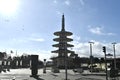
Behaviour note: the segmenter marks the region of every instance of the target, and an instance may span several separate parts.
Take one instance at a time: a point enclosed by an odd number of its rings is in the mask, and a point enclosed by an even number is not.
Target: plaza
[[[24,68],[26,69],[11,69],[10,72],[2,72],[0,75],[0,80],[64,80],[65,78],[65,71],[64,70],[60,70],[60,73],[55,73],[51,72],[51,69],[49,68],[50,69],[45,72],[47,73],[43,73],[43,69],[39,69],[38,72],[38,77],[30,77],[31,73],[31,70],[28,68]],[[68,70],[68,79],[71,80],[105,80],[105,74],[101,75],[97,74],[99,75],[95,75],[98,73],[95,74],[94,72],[93,75],[90,75],[90,73],[86,71],[83,72],[83,74],[78,73],[74,73],[73,70]],[[88,75],[85,75],[86,74]]]

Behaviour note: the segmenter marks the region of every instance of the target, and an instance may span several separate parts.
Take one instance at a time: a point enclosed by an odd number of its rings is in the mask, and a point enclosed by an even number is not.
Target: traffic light
[[[103,52],[106,53],[106,48],[107,47],[103,46]]]

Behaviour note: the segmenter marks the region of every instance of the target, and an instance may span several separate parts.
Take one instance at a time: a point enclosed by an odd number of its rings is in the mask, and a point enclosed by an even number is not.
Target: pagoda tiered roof
[[[75,52],[67,49],[66,50],[64,49],[60,49],[52,51],[52,53],[73,53]]]
[[[64,45],[60,43],[52,45],[54,47],[64,47]],[[66,47],[74,47],[74,46],[70,44],[66,44]]]
[[[55,32],[54,35],[59,36],[63,36],[61,35],[67,36],[71,36],[73,34],[71,32],[65,31],[57,31],[59,32]]]
[[[53,41],[60,42],[69,42],[74,40],[70,38],[56,38],[52,40],[55,40]]]

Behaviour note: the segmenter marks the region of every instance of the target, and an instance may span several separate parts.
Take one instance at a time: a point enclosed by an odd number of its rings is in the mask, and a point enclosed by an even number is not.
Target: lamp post
[[[93,61],[92,50],[92,44],[94,44],[94,42],[89,42],[90,46],[90,60],[91,68],[90,66],[91,72],[92,73],[93,62],[92,59]]]
[[[113,44],[113,48],[114,54],[114,68],[116,71],[116,57],[115,50],[115,46],[116,42],[111,43]]]

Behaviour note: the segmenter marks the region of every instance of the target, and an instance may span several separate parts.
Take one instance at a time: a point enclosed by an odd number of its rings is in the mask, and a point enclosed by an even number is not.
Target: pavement
[[[29,69],[11,69],[9,73],[9,71],[0,73],[0,80],[65,80],[65,70],[60,70],[60,73],[54,73],[50,71],[52,70],[47,70],[46,73],[43,73],[43,69],[39,69],[38,72],[38,77],[30,77],[31,73],[31,70]],[[100,75],[95,75],[95,73],[92,74],[94,75],[84,75],[86,74],[90,74],[90,73],[86,71],[82,74],[78,73],[74,73],[72,70],[68,70],[68,75],[67,76],[68,80],[106,80],[106,78],[103,74],[102,76]],[[96,74],[98,74],[97,72]]]

